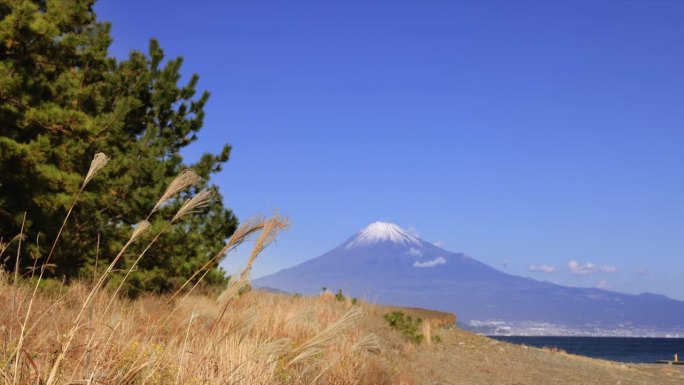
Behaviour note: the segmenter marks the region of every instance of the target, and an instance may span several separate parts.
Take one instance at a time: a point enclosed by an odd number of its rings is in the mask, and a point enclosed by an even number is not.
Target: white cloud
[[[608,289],[610,286],[606,280],[601,280],[597,283],[597,287],[601,289]]]
[[[533,264],[528,266],[528,272],[533,272],[552,273],[556,271],[556,267],[555,266],[545,265],[546,264],[538,265]]]
[[[413,236],[417,238],[420,238],[420,234],[417,229],[413,226],[410,226],[407,230],[408,233]]]
[[[433,242],[433,245],[440,248],[444,247],[444,244],[446,244],[442,241],[437,241]]]
[[[588,262],[583,265],[574,260],[570,260],[567,265],[570,269],[571,274],[576,275],[591,275],[599,273],[612,274],[617,272],[617,268],[608,265],[598,266],[592,262]]]
[[[649,269],[645,268],[638,268],[633,270],[634,273],[640,276],[645,276],[650,274],[651,273]]]
[[[423,251],[422,250],[417,248],[411,247],[406,253],[411,256],[415,257],[419,257],[423,255]]]
[[[435,259],[424,262],[417,262],[419,261],[414,262],[413,266],[416,267],[420,268],[429,267],[433,267],[439,265],[445,264],[447,262],[446,259],[440,256],[440,257],[435,258]]]
[[[585,265],[580,264],[574,260],[570,260],[568,263],[568,267],[570,268],[570,272],[575,275],[588,275],[596,273],[596,266],[590,262]]]

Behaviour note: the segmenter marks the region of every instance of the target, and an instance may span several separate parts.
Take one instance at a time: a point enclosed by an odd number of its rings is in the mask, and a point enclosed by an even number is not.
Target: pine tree
[[[97,21],[91,0],[0,0],[0,213],[0,236],[6,242],[20,232],[24,213],[26,217],[24,228],[28,258],[21,258],[20,272],[40,262],[61,224],[94,154],[102,151],[112,160],[82,194],[66,227],[51,261],[55,265],[49,273],[54,277],[69,279],[92,274],[96,261],[104,262],[115,255],[137,222],[145,218],[170,181],[182,170],[189,167],[206,179],[220,170],[229,157],[230,148],[227,144],[219,154],[206,154],[195,164],[185,165],[180,150],[193,142],[202,125],[208,93],[197,94],[198,75],[193,75],[186,85],[179,85],[182,57],[165,61],[163,51],[156,40],[150,40],[149,53],[131,52],[127,60],[119,61],[109,55],[110,25]],[[175,287],[211,257],[236,227],[236,219],[217,193],[216,201],[203,215],[187,217],[162,236],[148,252],[132,278],[130,290],[168,290]],[[159,210],[153,218],[153,229],[159,229],[181,202],[177,201]],[[2,266],[11,272],[14,268],[14,260],[6,252]],[[223,273],[216,269],[208,279],[214,282],[223,280]],[[193,196],[194,190],[184,193],[179,200]]]

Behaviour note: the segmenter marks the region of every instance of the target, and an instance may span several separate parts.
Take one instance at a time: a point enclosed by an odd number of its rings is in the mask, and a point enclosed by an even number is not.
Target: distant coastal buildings
[[[662,330],[654,328],[635,327],[628,325],[620,325],[607,327],[603,327],[599,325],[570,326],[545,322],[523,321],[483,320],[472,320],[460,326],[466,329],[480,334],[494,336],[549,336],[616,337],[642,337],[665,338],[684,338],[684,329],[674,330]]]

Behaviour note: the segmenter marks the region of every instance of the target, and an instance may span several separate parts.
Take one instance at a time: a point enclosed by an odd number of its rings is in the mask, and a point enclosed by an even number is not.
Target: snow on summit
[[[371,224],[361,231],[351,240],[347,244],[345,248],[350,249],[359,246],[367,245],[385,241],[389,241],[396,244],[409,245],[420,245],[421,241],[416,237],[412,235],[406,230],[403,229],[395,224],[383,222],[376,222]]]

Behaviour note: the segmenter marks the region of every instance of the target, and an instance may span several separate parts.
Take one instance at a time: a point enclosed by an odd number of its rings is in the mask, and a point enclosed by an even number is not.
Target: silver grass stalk
[[[201,184],[202,180],[194,171],[190,169],[186,169],[179,174],[169,185],[164,193],[160,198],[154,207],[151,212],[153,213],[157,210],[166,202],[178,193],[183,190],[191,186],[197,186]]]
[[[251,217],[244,224],[238,227],[221,250],[217,253],[198,270],[194,272],[192,276],[169,298],[169,302],[175,298],[184,288],[198,276],[200,277],[186,294],[184,298],[188,296],[191,291],[200,283],[209,272],[211,267],[219,261],[221,257],[247,240],[251,235],[256,233],[264,228],[266,220],[262,217]]]
[[[0,242],[0,257],[2,256],[8,247],[9,245],[9,243],[4,243]]]
[[[81,189],[85,187],[95,175],[98,172],[106,165],[109,159],[104,153],[100,152],[96,153],[92,161],[88,172],[82,184]]]
[[[82,303],[81,307],[72,324],[72,327],[66,336],[65,341],[59,354],[53,364],[45,385],[52,385],[56,383],[60,366],[70,349],[69,349],[75,337],[77,330],[81,327],[80,322],[87,308],[100,288],[102,287],[106,278],[111,272],[118,261],[122,256],[129,245],[133,243],[135,239],[141,235],[146,229],[150,227],[150,224],[146,219],[138,223],[130,238],[122,248],[90,291],[85,299]],[[108,310],[109,305],[106,306]]]
[[[280,229],[287,227],[288,223],[286,219],[274,215],[272,218],[263,222],[263,226],[254,226],[261,228],[262,232],[256,241],[248,261],[239,278],[237,281],[230,281],[227,288],[219,296],[217,301],[223,305],[222,309],[214,326],[215,327],[222,318],[227,310],[228,305],[240,292],[244,288],[249,284],[249,274],[251,267],[259,253],[269,244],[273,241]],[[244,235],[245,236],[249,235],[249,232]]]
[[[248,286],[249,281],[243,277],[236,280],[230,280],[225,290],[222,291],[217,298],[216,302],[223,305],[227,305],[233,299],[238,296],[239,293]]]
[[[299,347],[295,352],[299,353],[286,365],[288,367],[298,362],[312,358],[319,355],[323,352],[323,348],[346,329],[350,327],[363,312],[361,308],[357,306],[353,306],[337,321],[329,326],[324,330]]]
[[[244,224],[238,227],[230,238],[226,245],[225,249],[222,254],[224,254],[234,248],[238,246],[247,240],[248,240],[251,235],[261,230],[265,227],[266,219],[261,216],[255,216],[247,219]]]
[[[285,355],[291,343],[290,339],[282,338],[277,340],[263,343],[257,348],[256,354],[260,356],[265,356],[269,357],[268,361],[278,361],[273,359]]]
[[[311,381],[309,385],[313,385],[327,372],[336,364],[340,362],[343,358],[358,351],[375,351],[379,350],[381,338],[374,334],[370,333],[361,338],[360,340],[355,343],[345,352],[341,355],[337,355],[335,360],[329,360],[329,364]]]
[[[150,222],[146,220],[143,220],[136,225],[134,230],[130,237],[129,242],[130,243],[134,241],[136,239],[151,226]]]
[[[21,233],[19,234],[17,234],[12,240],[12,242],[17,241],[25,241],[27,238],[25,234]]]
[[[369,333],[363,337],[353,345],[350,349],[350,353],[357,351],[377,351],[380,349],[380,345],[382,341],[382,338],[373,333]]]
[[[14,371],[14,379],[17,375],[19,358],[25,337],[25,333],[28,322],[31,309],[46,268],[54,252],[59,239],[72,212],[82,192],[87,184],[95,175],[99,171],[105,166],[109,159],[104,153],[100,152],[95,154],[85,178],[81,187],[77,192],[71,205],[54,240],[50,251],[41,267],[39,276],[30,299],[26,315],[22,324],[19,340],[16,349]],[[46,383],[48,385],[53,385],[64,352],[62,352],[53,365]]]
[[[258,316],[257,310],[253,308],[248,310],[246,315],[243,318],[239,330],[241,341],[245,338],[247,338],[255,327]]]
[[[214,192],[211,190],[203,190],[198,193],[193,197],[185,202],[184,203],[173,218],[172,218],[171,222],[174,222],[184,216],[189,214],[200,210],[206,207],[210,204],[214,197]]]
[[[260,235],[257,239],[248,259],[246,265],[241,274],[241,279],[248,279],[253,264],[259,254],[271,243],[275,240],[280,231],[289,227],[289,223],[286,218],[279,217],[276,213],[272,218],[266,221]]]

